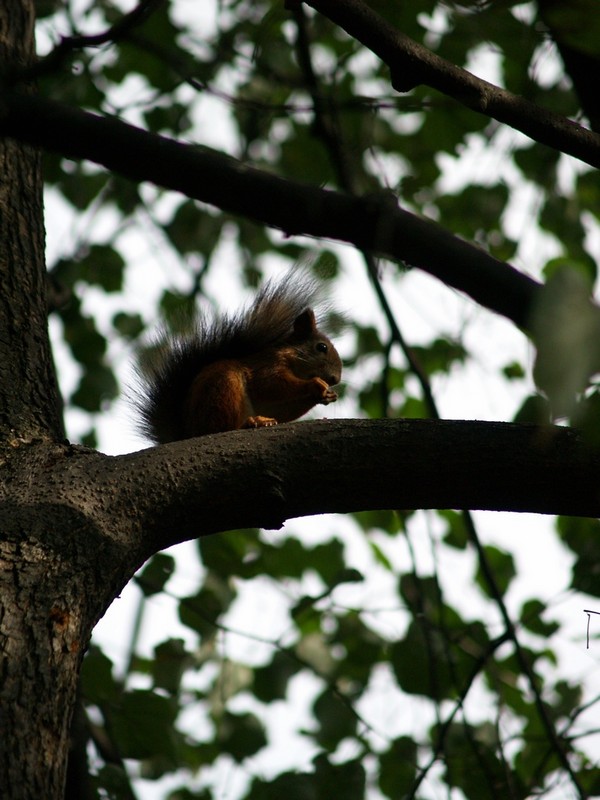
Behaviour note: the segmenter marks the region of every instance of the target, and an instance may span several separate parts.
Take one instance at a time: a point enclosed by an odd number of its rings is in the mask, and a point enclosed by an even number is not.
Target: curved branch
[[[0,133],[75,159],[88,159],[137,182],[145,180],[282,230],[289,235],[305,235],[347,242],[360,249],[423,269],[447,284],[466,293],[477,302],[527,328],[533,301],[541,285],[509,265],[494,258],[483,250],[454,236],[436,223],[416,216],[399,208],[392,194],[358,197],[290,181],[246,165],[214,150],[186,145],[165,137],[151,134],[115,119],[102,117],[41,98],[17,94],[6,94],[0,107]]]
[[[250,527],[279,528],[289,518],[327,513],[343,513],[374,509],[465,508],[600,517],[600,452],[589,449],[575,429],[483,422],[422,420],[325,420],[287,424],[270,429],[230,432],[173,443],[114,458],[77,448],[52,468],[52,478],[39,489],[59,503],[62,487],[78,485],[85,513],[99,513],[111,531],[130,531],[131,545],[142,559],[159,549],[187,539],[231,529]],[[116,518],[121,508],[124,519]]]
[[[425,84],[453,98],[470,109],[507,124],[534,140],[579,159],[600,169],[600,136],[564,117],[484,80],[442,58],[396,29],[361,0],[304,0],[308,4],[338,25],[378,56],[390,68],[392,85],[398,92],[406,92],[420,84]]]

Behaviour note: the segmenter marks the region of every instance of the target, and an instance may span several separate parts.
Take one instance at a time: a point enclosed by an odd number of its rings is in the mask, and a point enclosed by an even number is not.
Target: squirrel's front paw
[[[247,418],[243,426],[245,428],[254,428],[275,426],[278,424],[276,419],[262,416],[252,416]]]
[[[338,396],[322,378],[314,378],[315,382],[319,392],[320,397],[316,401],[317,403],[326,405],[337,400]]]
[[[338,397],[337,393],[328,387],[326,391],[323,394],[320,403],[325,405],[336,401]]]

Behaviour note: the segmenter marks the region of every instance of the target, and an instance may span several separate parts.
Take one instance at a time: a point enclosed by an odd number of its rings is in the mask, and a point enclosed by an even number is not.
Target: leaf
[[[269,781],[255,778],[252,782],[249,792],[245,795],[244,800],[280,800],[284,798],[288,800],[320,800],[319,790],[314,774],[296,773],[287,772],[279,775]]]
[[[185,105],[175,102],[171,102],[166,106],[155,106],[145,111],[144,116],[147,125],[149,129],[156,133],[168,133],[181,134],[189,129],[191,125],[191,121],[189,115],[189,108]]]
[[[513,419],[514,423],[527,424],[535,424],[539,425],[551,423],[551,408],[547,399],[540,394],[536,393],[526,397],[519,409],[517,411]]]
[[[315,776],[319,800],[329,798],[339,797],[345,800],[364,800],[366,779],[365,770],[359,760],[352,760],[339,764],[332,764],[324,753],[314,759],[315,767]]]
[[[492,800],[497,797],[516,797],[525,798],[528,794],[518,776],[512,774],[507,770],[504,760],[498,757],[498,745],[496,732],[493,725],[486,723],[475,727],[464,723],[456,722],[451,724],[443,740],[445,779],[449,786],[461,789],[465,796],[477,800]]]
[[[213,800],[211,793],[207,790],[192,791],[184,786],[169,793],[166,800]]]
[[[536,384],[549,398],[555,417],[569,416],[574,410],[577,395],[585,389],[592,374],[600,369],[600,311],[590,304],[590,285],[577,270],[563,268],[552,274],[543,290],[534,310],[532,325],[537,351],[534,373]]]
[[[462,344],[458,342],[454,342],[444,338],[437,338],[428,347],[412,347],[413,351],[416,356],[418,361],[428,375],[432,375],[436,373],[448,373],[455,362],[461,363],[465,361],[468,355]]]
[[[224,578],[235,575],[245,578],[250,578],[260,573],[261,567],[255,563],[260,556],[261,546],[258,529],[246,529],[242,531],[229,531],[217,536],[203,537],[198,539],[198,546],[203,564],[209,569]]]
[[[217,739],[222,751],[229,753],[236,762],[240,763],[245,759],[254,755],[266,745],[267,741],[263,727],[256,715],[250,713],[238,714],[227,712],[219,719],[217,729]]]
[[[92,245],[83,259],[79,262],[81,275],[88,283],[97,285],[107,292],[117,292],[122,290],[125,262],[122,256],[110,245]]]
[[[93,782],[101,791],[98,796],[110,798],[110,800],[130,796],[131,790],[131,784],[130,779],[124,767],[116,764],[106,764],[98,770],[97,775],[91,777]]]
[[[438,199],[437,204],[444,220],[444,224],[448,226],[456,233],[470,239],[476,239],[483,231],[488,238],[493,231],[501,232],[500,221],[508,200],[508,188],[504,183],[499,183],[494,186],[484,186],[468,185],[459,193],[455,195],[447,195]]]
[[[82,664],[81,677],[83,694],[87,703],[98,705],[111,704],[117,701],[121,693],[121,687],[112,674],[113,665],[110,659],[96,646],[92,646],[86,654]]]
[[[502,373],[507,379],[512,380],[522,380],[526,375],[523,365],[518,362],[514,361],[502,367]]]
[[[430,697],[438,701],[447,697],[455,697],[472,678],[473,670],[481,660],[481,667],[489,646],[489,637],[482,622],[465,622],[454,609],[442,604],[436,581],[411,575],[403,575],[400,582],[401,595],[414,615],[403,638],[393,643],[390,648],[390,662],[399,684],[405,692]]]
[[[389,572],[393,572],[393,565],[392,563],[385,554],[380,546],[376,543],[372,541],[368,541],[369,547],[375,559],[375,561],[387,571]]]
[[[207,257],[213,252],[220,239],[222,227],[222,219],[200,208],[195,202],[188,200],[180,205],[172,219],[165,227],[165,231],[170,240],[180,253],[185,254],[198,252]]]
[[[597,448],[600,444],[600,392],[597,387],[595,390],[587,393],[578,403],[572,414],[572,423],[580,430],[586,441],[592,447]]]
[[[182,639],[170,639],[158,645],[154,651],[154,659],[152,663],[152,673],[154,681],[154,688],[163,689],[172,694],[177,694],[180,688],[181,681],[186,670],[194,662],[191,656],[186,650]]]
[[[417,747],[414,741],[407,736],[403,736],[393,741],[387,751],[379,756],[380,767],[378,780],[381,791],[392,800],[409,793],[416,777],[418,758]]]
[[[379,530],[391,536],[395,535],[402,530],[402,522],[397,512],[390,510],[373,510],[369,511],[356,512],[353,516],[363,531],[369,532],[375,529]]]
[[[267,666],[255,668],[253,683],[255,697],[262,702],[268,703],[285,698],[290,679],[300,671],[301,665],[293,654],[286,651],[276,651],[271,662]]]
[[[59,312],[64,325],[64,331],[65,339],[71,350],[73,357],[83,365],[94,365],[101,362],[106,352],[106,340],[97,330],[94,319],[82,313],[80,301],[76,298],[72,298],[70,305]]]
[[[123,312],[117,312],[112,319],[112,326],[119,335],[127,339],[135,339],[140,336],[144,329],[144,321],[140,314],[135,313],[131,314]]]
[[[600,187],[597,178],[597,172],[594,170],[580,174],[577,179],[577,193],[581,206],[593,213],[596,219],[600,219]]]
[[[448,662],[448,644],[446,639],[438,630],[425,630],[423,625],[412,621],[403,639],[393,644],[390,649],[390,661],[399,684],[404,692],[429,697],[439,701],[444,698],[455,696],[459,688],[454,682]]]
[[[344,703],[342,699],[333,692],[328,687],[316,700],[313,706],[313,712],[318,724],[318,728],[315,735],[316,741],[328,752],[334,751],[340,742],[344,739],[355,735],[357,723],[357,718],[349,704]]]
[[[552,28],[555,36],[563,43],[567,44],[576,49],[596,57],[600,57],[600,21],[597,14],[597,6],[594,0],[570,0],[567,4],[554,0],[544,3],[543,18],[547,25]]]
[[[584,252],[579,252],[577,258],[571,256],[567,257],[563,256],[551,259],[545,265],[543,269],[544,276],[548,279],[562,270],[572,270],[581,274],[586,285],[589,286],[593,285],[597,277],[597,268],[596,263],[593,258]]]
[[[235,597],[235,593],[231,587],[220,581],[207,578],[204,585],[195,596],[181,598],[179,605],[179,616],[181,623],[197,632],[202,636],[211,637],[216,633],[216,623],[225,612]]]
[[[514,161],[521,171],[524,177],[535,182],[541,186],[550,188],[554,186],[556,181],[556,173],[559,156],[559,152],[551,148],[535,146],[535,143],[527,147],[517,150],[514,154]]]
[[[368,685],[373,670],[376,664],[386,659],[385,644],[379,635],[362,621],[360,614],[350,611],[337,618],[337,631],[331,634],[330,639],[332,645],[341,644],[344,655],[340,660],[340,668],[344,675],[355,682],[355,692],[360,691]]]
[[[344,568],[334,575],[329,588],[332,590],[339,585],[350,583],[356,583],[363,582],[365,579],[363,574],[358,570],[354,568]]]
[[[163,591],[167,582],[175,570],[175,561],[173,557],[164,553],[157,553],[151,558],[140,572],[135,576],[135,580],[145,596],[148,597]]]
[[[89,412],[100,412],[105,402],[117,396],[118,388],[113,372],[107,367],[100,364],[89,369],[81,378],[78,387],[71,397],[72,403]]]
[[[488,567],[491,571],[495,585],[501,595],[505,594],[511,582],[516,575],[516,570],[513,556],[509,553],[493,546],[487,545],[483,548]],[[494,591],[489,585],[480,563],[476,576],[476,581],[483,591],[489,596],[494,598]]]
[[[123,694],[119,706],[113,710],[111,721],[111,729],[123,758],[147,759],[156,756],[164,756],[174,767],[176,763],[176,736],[174,728],[177,706],[169,699],[148,690],[134,690]]]
[[[593,519],[566,517],[559,517],[557,521],[557,528],[562,540],[577,557],[572,572],[571,587],[577,590],[591,595],[595,597],[600,597],[600,521]]]
[[[463,515],[453,510],[439,510],[438,514],[447,524],[447,531],[444,536],[444,541],[447,545],[460,550],[464,550],[467,546],[469,539]]]
[[[520,615],[520,621],[522,626],[533,633],[548,638],[554,634],[560,627],[559,623],[555,622],[544,622],[542,616],[546,609],[545,604],[536,599],[532,599],[525,602],[522,607]]]
[[[109,180],[107,173],[96,171],[95,167],[91,173],[89,165],[78,164],[69,172],[61,172],[58,180],[61,191],[65,198],[78,210],[85,210],[94,202]]]

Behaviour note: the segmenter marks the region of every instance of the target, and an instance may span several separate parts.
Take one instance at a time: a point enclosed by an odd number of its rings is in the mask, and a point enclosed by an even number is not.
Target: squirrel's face
[[[342,369],[342,363],[338,353],[333,344],[327,339],[323,339],[316,342],[314,346],[320,361],[322,362],[323,370],[317,377],[321,377],[329,386],[333,386],[339,383],[341,379]]]
[[[312,378],[319,378],[326,382],[329,387],[340,383],[342,371],[342,363],[338,353],[331,341],[327,337],[319,335],[293,347],[293,353],[289,353],[287,361],[293,372],[300,378],[308,380]]]

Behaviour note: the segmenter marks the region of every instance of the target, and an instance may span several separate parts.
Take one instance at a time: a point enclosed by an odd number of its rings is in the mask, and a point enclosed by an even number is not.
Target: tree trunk
[[[49,515],[6,502],[0,510],[0,724],[0,796],[5,800],[55,800],[62,799],[70,717],[77,672],[88,631],[81,610],[85,592],[80,580],[68,573],[69,562],[43,544],[52,523]],[[14,140],[2,139],[0,143],[0,370],[0,466],[2,494],[6,499],[14,473],[6,466],[26,453],[35,441],[54,439],[62,436],[58,399],[47,332],[41,173],[39,152]],[[34,9],[31,0],[4,0],[0,5],[0,56],[3,83],[18,79],[19,74],[34,58]]]
[[[82,600],[86,595],[86,587],[72,575],[71,563],[58,556],[54,558],[36,541],[34,520],[22,520],[28,525],[30,534],[22,540],[3,541],[0,547],[2,618],[0,622],[0,645],[2,656],[2,680],[0,702],[0,794],[4,800],[62,800],[69,743],[69,729],[80,662],[89,634],[86,614],[82,613]]]

